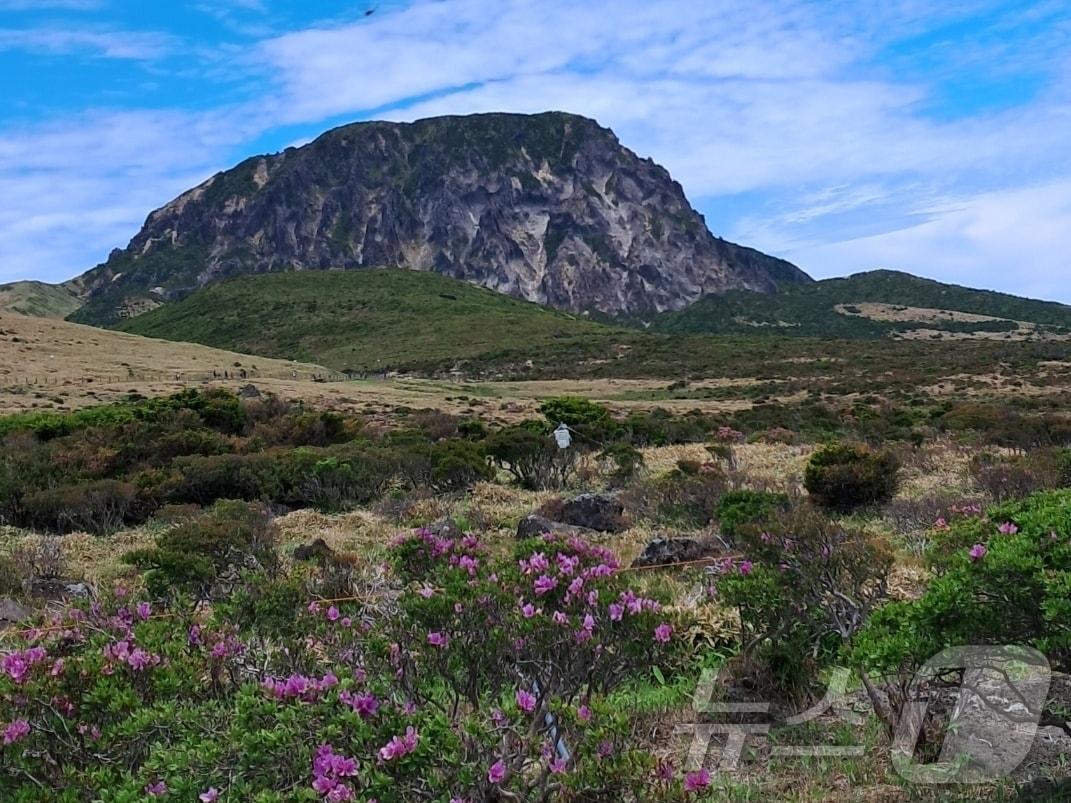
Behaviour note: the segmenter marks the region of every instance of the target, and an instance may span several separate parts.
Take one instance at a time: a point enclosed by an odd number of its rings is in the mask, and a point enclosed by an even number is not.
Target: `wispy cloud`
[[[228,148],[254,133],[250,115],[236,109],[233,113],[141,112],[92,112],[72,120],[23,128],[0,134],[0,196],[6,199],[0,207],[0,281],[22,278],[62,279],[74,276],[106,257],[112,248],[126,243],[151,211],[223,167],[219,158]]]
[[[24,11],[61,10],[84,11],[100,9],[105,6],[105,0],[0,0],[0,11]]]
[[[1071,218],[1071,179],[1066,178],[1034,185],[946,200],[939,205],[918,210],[918,222],[895,230],[865,237],[805,245],[789,255],[816,267],[817,275],[827,277],[858,271],[862,267],[893,267],[962,284],[988,286],[1031,297],[1071,299],[1066,282],[1068,270],[1069,222]]]
[[[90,55],[113,59],[150,60],[161,58],[173,52],[176,46],[175,38],[160,33],[123,31],[104,31],[41,27],[20,29],[0,29],[0,51],[16,50],[34,53],[65,54],[86,53]]]

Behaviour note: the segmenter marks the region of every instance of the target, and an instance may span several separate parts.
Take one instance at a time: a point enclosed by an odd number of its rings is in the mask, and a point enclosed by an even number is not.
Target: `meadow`
[[[964,398],[899,405],[884,399],[855,400],[849,410],[806,399],[689,409],[671,405],[684,387],[591,384],[607,403],[530,388],[528,403],[501,415],[485,415],[481,405],[378,406],[374,413],[312,407],[268,394],[243,399],[222,386],[66,411],[34,410],[0,419],[0,598],[17,603],[19,616],[2,634],[0,796],[15,801],[656,800],[1016,800],[1059,799],[1069,744],[1066,674],[1071,656],[1071,437],[1061,410]],[[948,695],[961,677],[913,690],[913,670],[945,647],[960,644],[1020,644],[1042,652],[1056,673],[1029,757],[1007,778],[948,787],[911,783],[899,774],[891,741],[913,692],[935,695],[916,747],[919,760],[934,759],[949,724]],[[724,764],[725,738],[713,736],[704,769],[688,758],[695,728],[717,722],[703,705],[712,702],[770,704],[731,772]],[[860,755],[792,756],[798,744],[862,748]],[[804,723],[793,720],[843,680],[843,697]],[[571,449],[558,450],[550,431],[563,421],[575,432]],[[667,541],[680,551],[651,561],[650,545]]]

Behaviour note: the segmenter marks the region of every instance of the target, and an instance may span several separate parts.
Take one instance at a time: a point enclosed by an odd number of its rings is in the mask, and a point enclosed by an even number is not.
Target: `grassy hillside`
[[[1041,336],[1071,332],[1071,306],[941,283],[893,271],[875,271],[808,284],[786,286],[774,296],[742,291],[707,297],[683,310],[658,316],[651,327],[658,331],[680,333],[742,333],[848,339],[896,336],[934,336],[935,332],[963,336],[969,335],[1003,338]]]
[[[63,285],[53,285],[36,281],[20,281],[8,284],[0,285],[0,312],[13,313],[37,317],[62,319],[73,313],[81,306],[81,302],[73,292]]]
[[[363,372],[441,368],[456,360],[492,360],[501,355],[536,354],[597,335],[612,333],[614,329],[435,274],[401,270],[291,272],[240,278],[204,288],[185,299],[127,320],[118,325],[122,331],[290,359],[311,359],[336,369]]]

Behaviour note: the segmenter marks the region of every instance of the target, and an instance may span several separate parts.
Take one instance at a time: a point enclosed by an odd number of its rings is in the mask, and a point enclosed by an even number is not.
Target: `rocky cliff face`
[[[435,118],[409,124],[359,123],[331,130],[304,147],[250,159],[192,189],[152,214],[128,246],[72,283],[87,301],[73,319],[104,324],[185,295],[208,283],[234,275],[274,271],[398,266],[444,274],[553,307],[617,314],[679,309],[704,295],[730,289],[775,290],[778,283],[809,280],[791,264],[713,237],[666,170],[622,147],[614,134],[591,120],[562,113],[531,115],[499,114]]]

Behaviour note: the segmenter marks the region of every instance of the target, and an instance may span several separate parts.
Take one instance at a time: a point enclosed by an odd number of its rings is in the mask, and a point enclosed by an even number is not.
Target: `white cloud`
[[[54,28],[30,28],[26,29],[0,29],[0,51],[17,50],[36,53],[67,54],[86,52],[107,58],[137,60],[153,60],[169,54],[175,48],[175,43],[170,36],[149,32],[77,30]]]
[[[256,126],[249,113],[237,112],[228,115],[173,112],[96,112],[68,121],[10,131],[0,135],[0,204],[0,282],[26,278],[65,279],[83,272],[133,236],[149,212],[223,167],[219,159],[227,148],[249,136]]]
[[[1066,280],[1071,267],[1071,178],[954,200],[917,210],[924,222],[868,237],[800,247],[789,255],[820,278],[880,267],[893,268],[970,286],[980,285],[1020,295],[1045,298],[1057,295],[1063,300],[1071,301]]]

